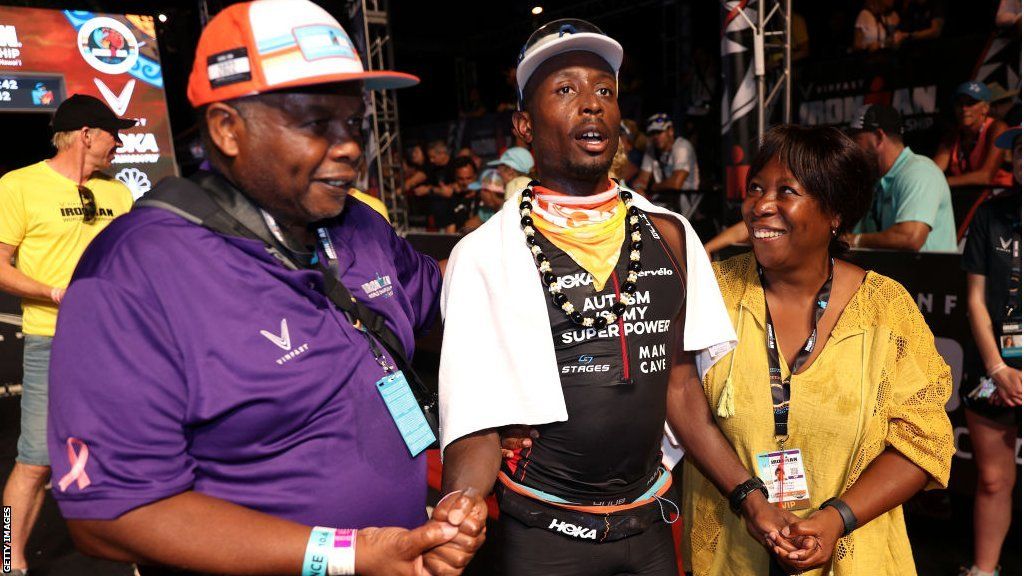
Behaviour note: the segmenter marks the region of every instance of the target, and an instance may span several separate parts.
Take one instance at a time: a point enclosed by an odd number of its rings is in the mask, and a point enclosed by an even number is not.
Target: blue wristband
[[[305,553],[303,564],[302,576],[327,576],[328,559],[334,545],[335,528],[314,527],[311,532]]]

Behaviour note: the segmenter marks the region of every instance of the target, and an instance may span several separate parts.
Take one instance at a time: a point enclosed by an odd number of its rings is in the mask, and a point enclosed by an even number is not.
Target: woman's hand
[[[780,547],[789,552],[798,550],[798,547],[781,536],[781,531],[786,527],[800,520],[796,515],[768,502],[760,491],[755,491],[746,498],[741,506],[741,510],[748,532],[757,542],[771,550],[775,547]]]
[[[829,560],[844,529],[842,517],[833,507],[826,507],[825,509],[814,512],[808,519],[798,521],[782,529],[772,549],[780,563],[788,569],[798,572],[814,569],[823,565]],[[791,547],[795,544],[798,550],[788,550],[787,544]]]
[[[993,404],[1008,406],[1020,406],[1022,403],[1022,380],[1021,371],[1008,366],[1007,367],[997,371],[991,377],[997,388],[997,393],[990,398]]]

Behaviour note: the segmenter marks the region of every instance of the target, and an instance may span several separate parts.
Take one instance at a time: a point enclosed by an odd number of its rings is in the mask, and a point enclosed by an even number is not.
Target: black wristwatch
[[[767,488],[762,480],[758,477],[752,477],[734,488],[728,496],[730,507],[734,513],[739,514],[743,502],[752,492],[760,490],[767,500],[769,496]]]
[[[844,526],[844,531],[842,536],[847,536],[858,527],[858,521],[851,508],[843,501],[838,498],[833,497],[825,501],[819,508],[820,511],[827,507],[832,507],[840,513]]]

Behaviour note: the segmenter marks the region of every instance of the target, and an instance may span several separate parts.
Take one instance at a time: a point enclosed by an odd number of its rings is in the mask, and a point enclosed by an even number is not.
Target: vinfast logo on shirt
[[[382,276],[378,273],[376,278],[361,285],[362,288],[369,298],[375,298],[381,296],[388,298],[393,297],[393,288],[391,279],[389,275]]]
[[[260,334],[268,340],[283,350],[289,352],[275,360],[277,364],[282,365],[287,362],[307,351],[309,346],[308,343],[304,343],[293,350],[289,331],[286,319],[282,318],[280,328],[281,332],[280,335],[264,330],[260,330]]]
[[[287,324],[287,320],[283,318],[281,321],[281,332],[280,336],[267,331],[268,330],[261,330],[260,333],[283,350],[287,351],[291,351],[291,343],[290,336]]]
[[[1000,236],[999,239],[1000,246],[996,247],[996,251],[1008,254],[1012,253],[1011,252],[1011,246],[1013,246],[1015,242],[1015,238],[1005,239]]]

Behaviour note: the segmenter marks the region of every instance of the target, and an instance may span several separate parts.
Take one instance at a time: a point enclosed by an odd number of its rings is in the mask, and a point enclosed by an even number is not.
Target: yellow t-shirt
[[[84,184],[95,194],[98,218],[91,224],[84,223],[81,211],[82,204],[76,184],[50,167],[45,160],[34,164],[5,174],[0,180],[0,242],[17,247],[16,268],[30,278],[50,286],[66,287],[79,260],[88,245],[114,218],[127,212],[132,206],[132,195],[127,187],[115,179],[98,173]],[[23,299],[23,333],[53,337],[58,308],[49,301]]]
[[[358,190],[352,187],[349,192],[350,196],[357,199],[371,208],[382,216],[390,223],[389,215],[386,206],[380,199]]]

